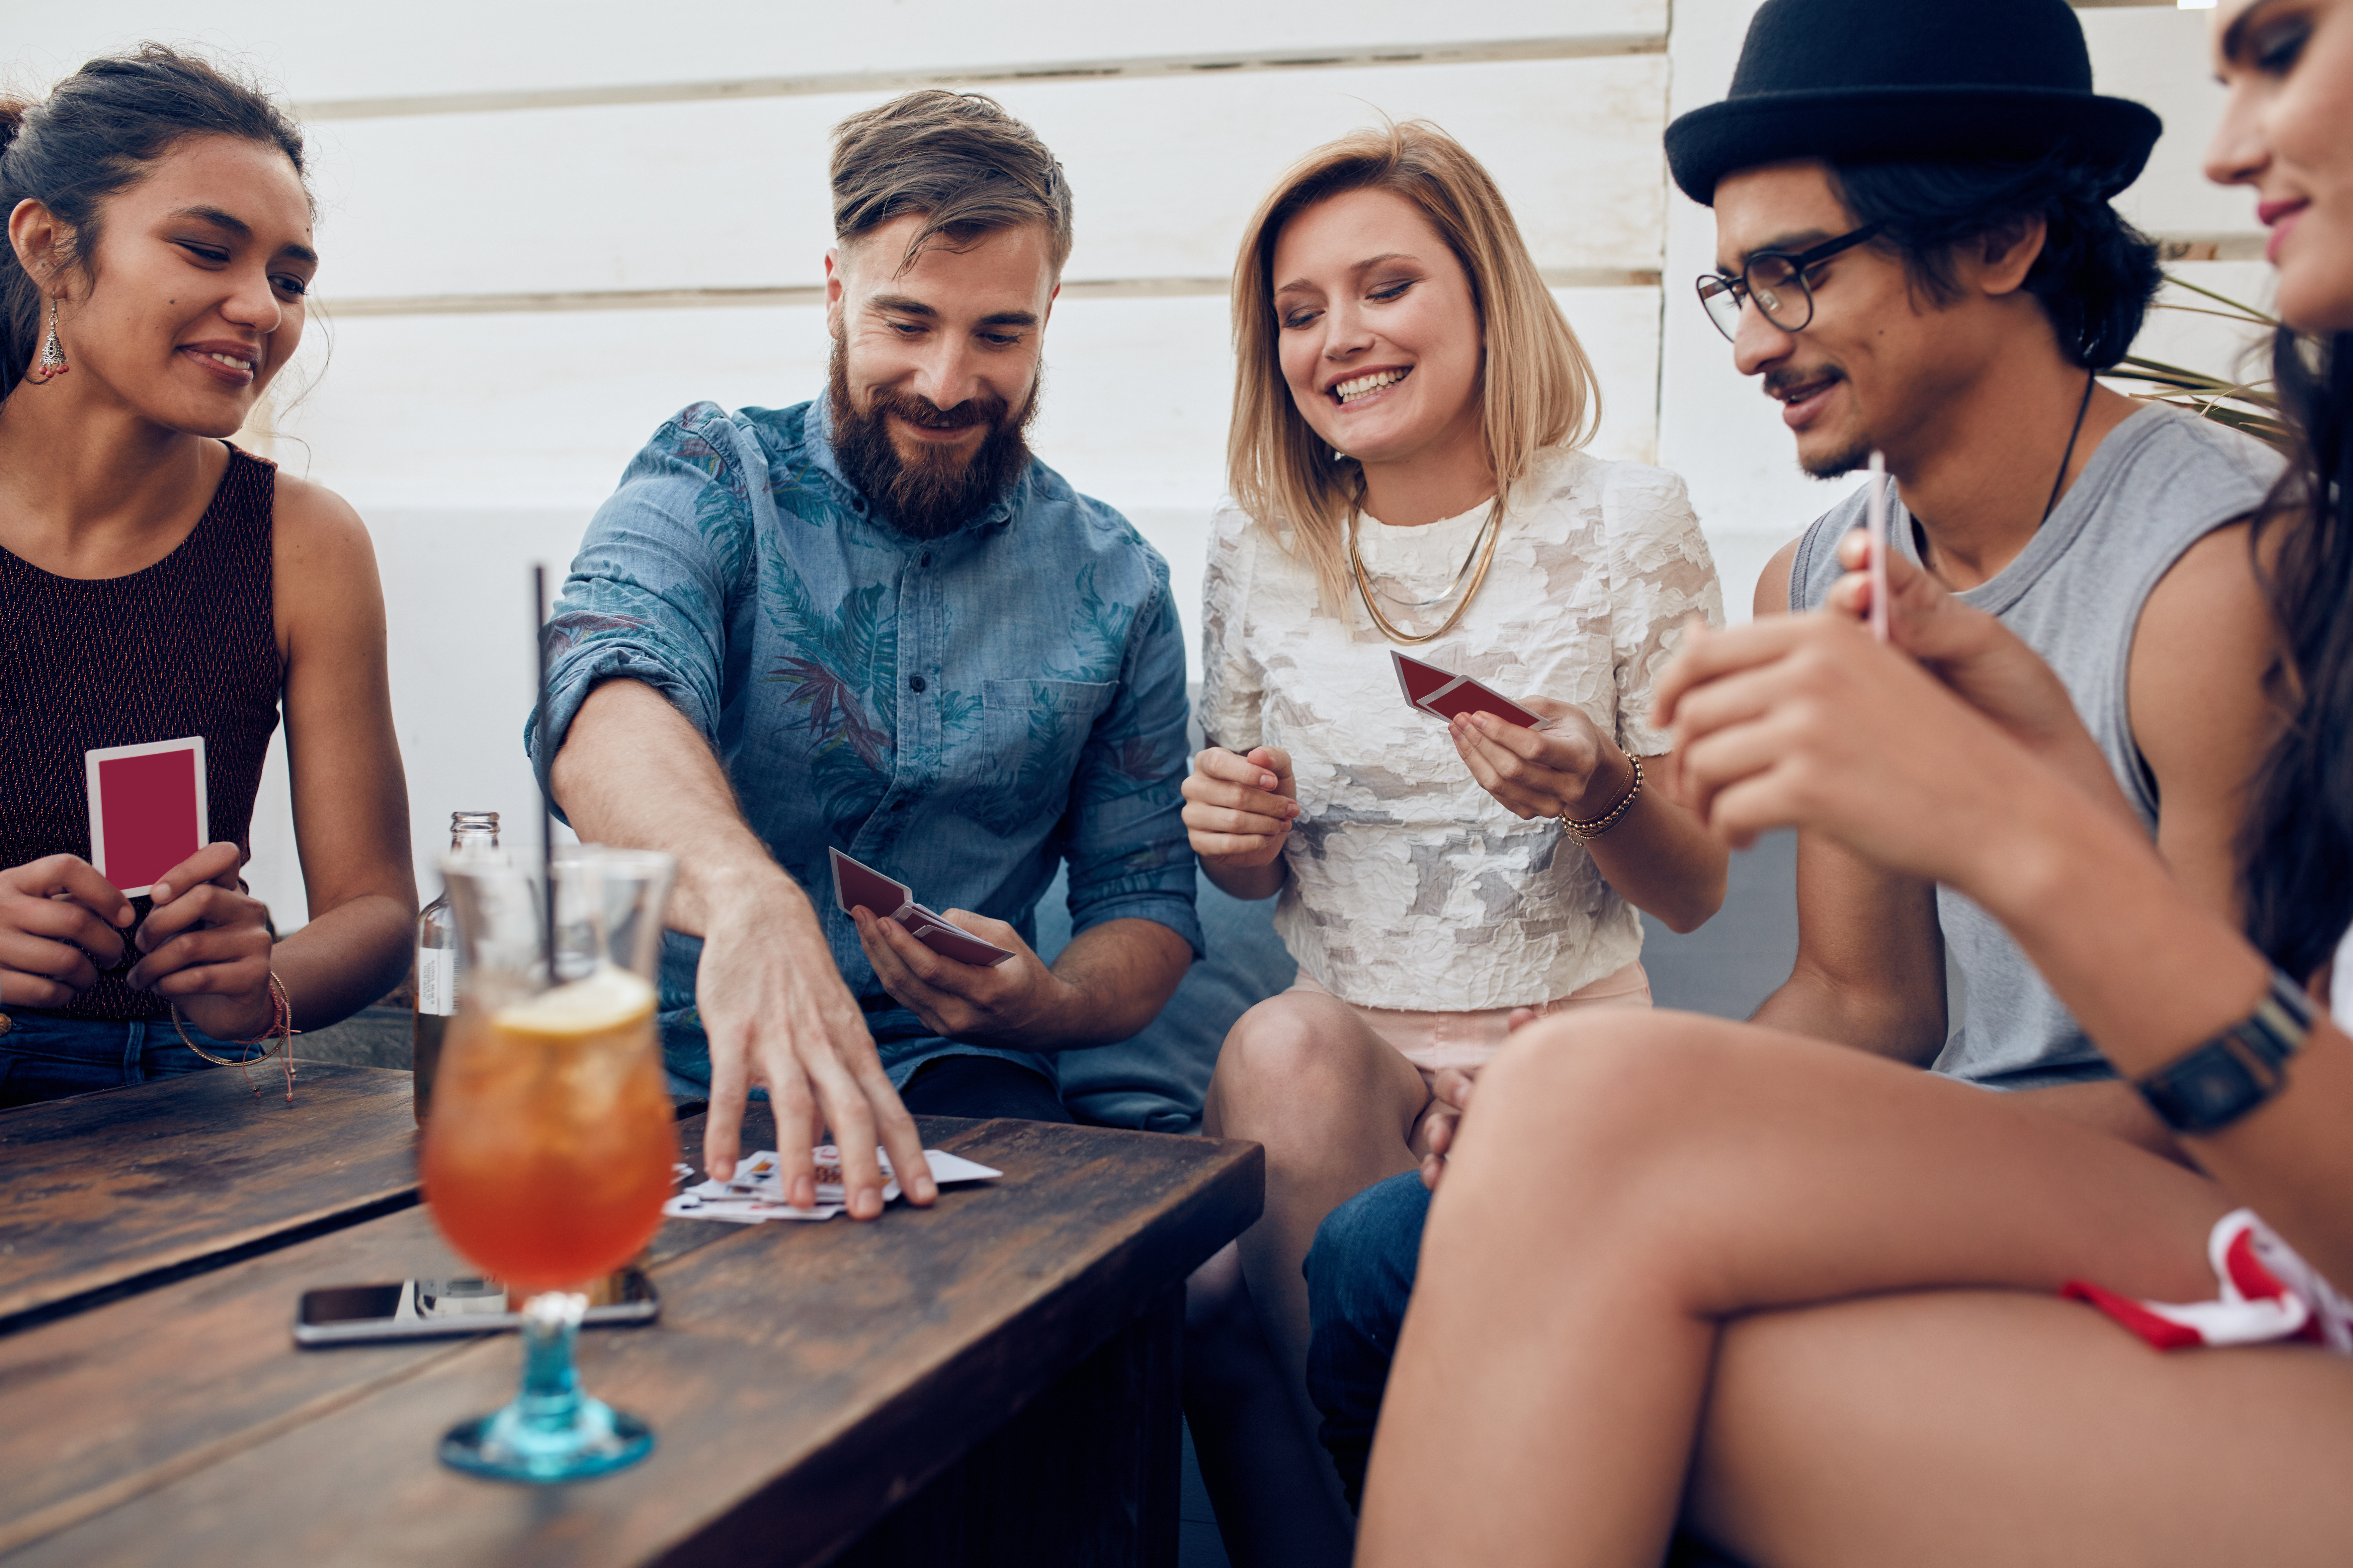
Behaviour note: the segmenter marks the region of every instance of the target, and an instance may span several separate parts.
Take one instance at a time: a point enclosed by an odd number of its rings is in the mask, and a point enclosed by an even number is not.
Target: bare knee
[[[1361,1030],[1347,1009],[1327,998],[1283,994],[1258,1004],[1236,1021],[1221,1046],[1208,1098],[1205,1121],[1212,1130],[1229,1130],[1274,1107],[1291,1114],[1331,1105],[1362,1089],[1367,1078],[1360,1041]]]
[[[1710,1138],[1722,1117],[1737,1111],[1722,1091],[1739,1048],[1734,1025],[1690,1015],[1630,1008],[1596,1008],[1541,1020],[1516,1032],[1478,1079],[1460,1147],[1467,1152],[1483,1142],[1509,1143],[1513,1161],[1548,1160],[1588,1169],[1604,1167],[1617,1182],[1652,1163],[1673,1160],[1691,1140]]]

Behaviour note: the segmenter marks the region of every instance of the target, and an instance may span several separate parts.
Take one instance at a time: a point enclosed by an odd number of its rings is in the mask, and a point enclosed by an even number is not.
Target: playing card
[[[1014,953],[953,926],[934,911],[913,900],[911,889],[835,848],[828,848],[839,906],[846,915],[860,904],[879,918],[897,919],[918,942],[953,961],[976,966],[993,966],[1010,959]]]
[[[672,1217],[717,1220],[744,1224],[762,1223],[772,1219],[825,1221],[844,1211],[844,1205],[821,1203],[812,1209],[798,1209],[780,1202],[744,1197],[708,1198],[698,1192],[686,1192],[671,1199],[664,1205],[664,1215]]]
[[[910,888],[872,869],[836,848],[828,848],[839,908],[848,915],[855,906],[862,906],[880,918],[898,918],[913,905]]]
[[[192,737],[85,752],[91,864],[126,896],[146,895],[159,878],[195,853],[208,840],[208,818],[204,737]]]
[[[1461,679],[1451,672],[1391,650],[1394,667],[1408,703],[1419,707],[1426,700]]]
[[[958,963],[977,966],[995,966],[1014,957],[1012,952],[961,930],[923,906],[917,904],[902,921],[913,937],[934,951]]]
[[[839,1149],[828,1144],[816,1149],[817,1202],[815,1208],[799,1209],[783,1202],[779,1154],[765,1149],[739,1161],[731,1181],[707,1180],[685,1190],[665,1205],[664,1213],[672,1217],[708,1219],[747,1224],[776,1219],[825,1221],[844,1211],[846,1195]],[[936,1183],[944,1185],[997,1177],[1002,1172],[937,1150],[925,1150],[925,1159]],[[878,1157],[886,1176],[885,1202],[895,1201],[902,1194],[887,1153],[878,1147]]]
[[[1469,677],[1462,677],[1417,704],[1426,711],[1449,721],[1458,713],[1486,711],[1509,723],[1531,729],[1541,727],[1541,718]]]

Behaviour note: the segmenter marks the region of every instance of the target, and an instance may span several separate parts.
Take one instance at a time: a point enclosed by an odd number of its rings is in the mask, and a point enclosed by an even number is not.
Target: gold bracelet
[[[1643,777],[1641,759],[1629,753],[1628,760],[1632,771],[1632,782],[1623,795],[1607,814],[1596,819],[1578,821],[1568,816],[1565,808],[1556,818],[1567,834],[1580,842],[1587,842],[1602,835],[1617,825],[1632,807],[1642,788]]]
[[[188,1034],[185,1019],[175,1003],[171,1004],[171,1018],[185,1046],[203,1059],[216,1066],[240,1066],[251,1083],[251,1066],[280,1055],[286,1078],[286,1102],[291,1104],[296,1074],[290,1053],[291,1036],[303,1032],[291,1027],[290,999],[273,970],[269,975],[268,992],[272,1004],[273,1022],[262,1034],[249,1038],[225,1042],[238,1047],[244,1054],[236,1058],[216,1056],[198,1046]],[[258,1057],[252,1053],[255,1047],[262,1047]]]

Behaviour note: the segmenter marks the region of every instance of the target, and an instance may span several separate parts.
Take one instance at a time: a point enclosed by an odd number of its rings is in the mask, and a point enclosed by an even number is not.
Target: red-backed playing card
[[[912,936],[930,949],[958,963],[977,966],[994,966],[1011,958],[1014,953],[955,927],[923,906],[918,904],[902,921]]]
[[[910,889],[829,846],[828,852],[839,906],[846,915],[856,906],[863,906],[879,918],[897,919],[916,941],[956,963],[990,967],[1012,957],[1012,952],[955,927],[929,909],[913,901]]]
[[[1466,677],[1418,703],[1424,710],[1449,721],[1459,712],[1486,711],[1511,724],[1532,729],[1542,727],[1543,721],[1536,715],[1475,680]]]
[[[163,875],[197,852],[208,839],[208,816],[204,738],[193,737],[85,752],[91,864],[126,896],[144,896]]]
[[[1517,726],[1538,729],[1544,721],[1536,715],[1477,681],[1391,650],[1399,683],[1410,706],[1449,721],[1458,712],[1485,711]]]
[[[839,908],[847,915],[857,906],[863,906],[879,918],[898,918],[913,905],[910,888],[876,871],[839,850],[829,847],[828,852]]]
[[[1461,679],[1451,672],[1413,658],[1392,650],[1392,658],[1401,688],[1409,705],[1419,707],[1424,701]]]

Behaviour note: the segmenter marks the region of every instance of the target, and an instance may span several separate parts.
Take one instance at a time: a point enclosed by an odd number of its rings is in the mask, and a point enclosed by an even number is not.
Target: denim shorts
[[[184,1044],[170,1019],[129,1023],[68,1019],[31,1012],[8,1010],[13,1027],[0,1037],[0,1108],[14,1107],[206,1069],[213,1066]],[[188,1036],[211,1053],[235,1059],[250,1049],[216,1040],[190,1026]]]

